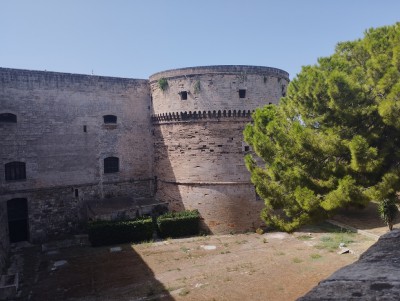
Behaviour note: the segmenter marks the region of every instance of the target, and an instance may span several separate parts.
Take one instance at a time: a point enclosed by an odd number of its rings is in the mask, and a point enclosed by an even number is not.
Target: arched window
[[[117,157],[108,157],[104,159],[104,173],[112,173],[119,172],[119,158]]]
[[[0,113],[0,122],[3,123],[16,123],[17,121],[17,116],[15,114],[9,113]]]
[[[10,162],[5,164],[5,180],[8,181],[18,180],[22,180],[26,179],[26,164],[23,162],[18,162],[14,161],[16,162]]]
[[[105,125],[106,124],[116,124],[117,122],[117,116],[113,115],[104,115],[103,117]]]

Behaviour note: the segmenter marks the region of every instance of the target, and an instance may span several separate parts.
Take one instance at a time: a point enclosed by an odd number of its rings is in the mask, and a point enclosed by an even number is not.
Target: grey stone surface
[[[361,255],[360,259],[356,262],[339,270],[326,279],[304,296],[297,300],[302,301],[331,300],[329,301],[350,300],[400,300],[400,230],[395,230],[384,235],[372,246],[367,251]]]

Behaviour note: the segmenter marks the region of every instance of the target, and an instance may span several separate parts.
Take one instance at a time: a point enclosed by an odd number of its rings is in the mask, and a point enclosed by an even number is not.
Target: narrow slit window
[[[246,89],[239,89],[239,98],[245,98],[246,96]]]
[[[119,172],[119,158],[117,157],[108,157],[104,159],[104,173],[114,173]]]
[[[87,126],[85,124],[83,127],[83,131],[86,132],[87,132]]]
[[[1,113],[0,116],[0,122],[3,123],[17,123],[17,116],[15,114],[9,113]]]
[[[21,180],[25,180],[26,178],[26,164],[23,162],[10,162],[5,164],[5,180],[8,181]]]
[[[104,115],[103,117],[105,125],[106,124],[116,124],[117,122],[117,116],[113,115]]]
[[[182,91],[178,94],[180,94],[181,100],[187,100],[188,96],[188,95],[187,91]]]

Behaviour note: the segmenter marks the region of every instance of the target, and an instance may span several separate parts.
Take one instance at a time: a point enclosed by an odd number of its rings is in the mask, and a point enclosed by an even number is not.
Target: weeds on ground
[[[320,259],[322,256],[319,254],[318,254],[314,253],[316,254],[312,254],[309,256],[313,259]]]
[[[304,261],[296,257],[294,258],[293,259],[294,264],[295,263],[300,263]]]
[[[189,294],[190,292],[190,290],[186,288],[184,288],[179,292],[179,296],[185,296]]]
[[[332,233],[322,236],[320,240],[320,243],[315,246],[318,249],[325,249],[329,251],[329,252],[333,252],[337,249],[338,249],[340,243],[344,243],[347,247],[350,244],[354,242],[355,234],[356,233],[348,232],[344,232],[342,233]]]

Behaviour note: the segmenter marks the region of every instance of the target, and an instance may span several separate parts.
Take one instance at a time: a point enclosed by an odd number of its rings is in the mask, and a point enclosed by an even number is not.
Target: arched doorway
[[[9,232],[9,238],[11,243],[21,241],[25,241],[29,239],[28,220],[28,212],[27,199],[23,198],[15,198],[7,201],[7,209]]]

